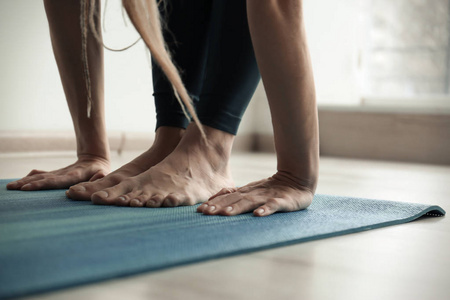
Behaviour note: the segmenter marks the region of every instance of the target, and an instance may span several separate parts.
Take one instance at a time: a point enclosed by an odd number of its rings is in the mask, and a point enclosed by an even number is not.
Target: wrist
[[[104,164],[109,166],[110,165],[110,161],[109,156],[95,154],[89,153],[77,153],[78,161],[81,162],[91,162],[95,161],[96,162],[100,162]]]
[[[278,170],[276,174],[271,177],[275,179],[282,181],[289,184],[293,188],[298,190],[302,190],[310,193],[314,195],[317,185],[318,180],[318,176],[316,173],[304,174],[305,173],[298,174],[288,171],[282,170]]]
[[[93,136],[89,136],[82,139],[77,139],[77,156],[80,160],[80,158],[95,158],[103,160],[109,162],[110,160],[110,154],[109,143],[106,137],[91,138]]]

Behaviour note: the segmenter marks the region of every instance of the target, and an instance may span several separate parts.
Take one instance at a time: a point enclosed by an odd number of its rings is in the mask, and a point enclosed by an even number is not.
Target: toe
[[[116,199],[114,200],[114,204],[120,206],[136,206],[131,204],[136,197],[141,194],[141,191],[134,191],[127,194],[120,196]]]
[[[133,198],[130,202],[130,206],[133,207],[143,207],[144,205],[139,199],[135,198]]]
[[[151,195],[146,203],[146,206],[154,208],[161,207],[161,206],[163,202],[164,198],[161,194],[157,193],[152,195]]]
[[[115,204],[115,200],[121,196],[125,195],[131,192],[132,190],[133,183],[129,180],[125,180],[119,184],[109,188],[107,188],[93,194],[92,193],[91,200],[96,204]]]
[[[146,206],[146,204],[150,197],[150,194],[149,194],[145,192],[141,192],[137,193],[134,193],[130,199],[130,206],[135,207],[142,207]]]
[[[169,207],[174,207],[182,205],[187,202],[188,202],[188,197],[184,195],[177,193],[170,193],[165,197],[163,201],[162,206]]]
[[[110,202],[113,200],[109,199],[109,195],[107,191],[102,190],[93,194],[92,193],[91,199],[94,204],[111,204]]]

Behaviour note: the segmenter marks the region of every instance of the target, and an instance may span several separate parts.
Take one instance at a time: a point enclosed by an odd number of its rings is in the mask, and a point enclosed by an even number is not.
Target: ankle
[[[217,154],[223,159],[229,159],[235,136],[229,133],[204,125],[203,126],[204,131],[206,135],[207,141],[204,140],[199,129],[196,124],[192,122],[188,127],[184,136],[181,142],[180,141],[180,146],[196,151],[198,150],[205,153]]]
[[[157,149],[164,152],[164,149],[170,153],[172,151],[176,148],[184,134],[185,130],[184,128],[164,126],[161,126],[156,130],[155,137],[152,148]]]

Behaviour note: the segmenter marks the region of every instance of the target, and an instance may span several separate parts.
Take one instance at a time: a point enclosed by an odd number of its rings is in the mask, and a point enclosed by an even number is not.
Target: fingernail
[[[233,207],[229,206],[226,208],[227,213],[228,212],[232,211]]]
[[[209,211],[211,211],[211,212],[215,210],[217,208],[214,206],[209,206]]]
[[[101,192],[97,192],[96,195],[102,198],[107,198],[109,196],[107,192],[103,191],[99,191]]]
[[[21,187],[22,190],[26,190],[31,188],[33,186],[29,183],[24,185]]]
[[[83,186],[74,186],[76,187],[72,187],[72,190],[76,192],[81,192],[86,191],[86,188]]]

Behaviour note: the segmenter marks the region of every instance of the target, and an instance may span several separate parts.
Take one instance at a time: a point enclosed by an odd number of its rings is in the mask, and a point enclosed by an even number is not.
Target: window
[[[362,105],[373,106],[394,106],[407,108],[450,109],[450,47],[449,43],[450,35],[449,28],[450,22],[450,0],[366,0],[363,6],[363,24],[361,33],[363,44],[361,56],[361,97]]]

